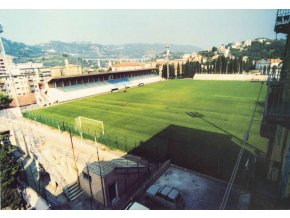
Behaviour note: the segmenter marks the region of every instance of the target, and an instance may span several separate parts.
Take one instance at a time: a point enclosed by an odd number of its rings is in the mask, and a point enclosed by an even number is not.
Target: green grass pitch
[[[142,87],[130,88],[126,93],[120,92],[87,98],[36,110],[31,113],[33,114],[56,119],[74,125],[76,117],[81,116],[103,121],[105,129],[105,135],[110,136],[111,140],[126,141],[129,150],[140,143],[140,141],[145,142],[158,133],[169,126],[173,125],[215,133],[230,135],[237,145],[242,138],[243,132],[247,130],[252,112],[254,108],[260,85],[260,83],[254,83],[243,81],[206,81],[184,80],[170,80],[147,85]],[[267,139],[260,137],[259,132],[263,109],[263,103],[265,99],[266,91],[266,86],[264,84],[253,126],[249,139],[249,145],[247,149],[252,152],[255,148],[265,152],[267,148]],[[202,118],[190,116],[195,113],[201,114]]]

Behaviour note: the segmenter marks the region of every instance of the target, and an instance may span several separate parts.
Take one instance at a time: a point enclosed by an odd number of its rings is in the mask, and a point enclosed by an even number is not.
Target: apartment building
[[[263,118],[261,128],[261,135],[265,137],[269,138],[268,157],[269,164],[268,169],[268,179],[277,183],[282,198],[290,198],[290,46],[290,9],[285,10],[278,10],[275,27],[275,33],[283,33],[287,35],[287,40],[286,44],[284,60],[280,74],[270,76],[268,82],[267,98],[265,104]]]

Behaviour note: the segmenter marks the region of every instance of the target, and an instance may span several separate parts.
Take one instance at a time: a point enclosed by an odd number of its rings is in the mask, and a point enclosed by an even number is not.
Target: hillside
[[[286,40],[284,39],[264,39],[263,37],[263,40],[258,39],[252,40],[251,45],[247,45],[247,46],[244,45],[237,47],[232,46],[236,43],[228,43],[224,48],[229,50],[229,54],[234,56],[238,58],[241,57],[247,56],[250,60],[254,61],[264,59],[268,59],[272,58],[274,59],[283,57]],[[207,58],[212,59],[215,55],[224,53],[220,52],[220,48],[214,47],[210,50],[206,50],[198,52],[200,54]],[[242,41],[241,44],[243,43]]]
[[[3,38],[4,47],[5,47],[7,54],[17,57],[20,61],[24,59],[31,58],[39,57],[47,55],[61,55],[64,53],[74,57],[87,58],[151,58],[165,51],[166,44],[159,43],[153,44],[137,43],[118,45],[103,45],[94,43],[86,42],[73,42],[69,43],[58,41],[52,41],[47,43],[43,43],[33,46],[22,43],[10,41],[10,40]],[[195,52],[201,50],[198,47],[189,45],[176,45],[175,44],[171,45],[171,51],[181,55],[185,53],[190,53]]]

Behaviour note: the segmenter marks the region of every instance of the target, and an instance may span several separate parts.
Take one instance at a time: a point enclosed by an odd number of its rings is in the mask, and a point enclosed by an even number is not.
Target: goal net
[[[75,118],[75,126],[78,131],[82,133],[86,133],[91,135],[94,136],[99,136],[104,135],[104,126],[103,121],[88,118],[81,116],[77,116],[79,117]]]

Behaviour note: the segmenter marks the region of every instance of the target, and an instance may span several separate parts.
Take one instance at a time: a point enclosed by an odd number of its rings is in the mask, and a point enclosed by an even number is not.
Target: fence
[[[145,141],[136,141],[132,140],[133,136],[127,138],[109,135],[107,130],[105,135],[97,136],[90,129],[84,130],[80,130],[76,128],[71,124],[51,118],[38,115],[34,113],[24,113],[24,116],[30,119],[58,128],[62,131],[70,130],[72,134],[80,136],[82,132],[82,137],[93,140],[113,148],[119,149],[146,159],[154,163],[158,163],[163,162],[169,159],[174,164],[205,174],[222,179],[228,180],[230,176],[240,148],[240,139],[225,131],[224,133],[217,133],[185,127],[173,125],[167,127],[151,137],[151,138]],[[244,166],[249,165],[252,154],[249,152],[245,152],[242,159],[241,168],[235,180],[236,184],[242,185],[247,184],[248,176],[251,170]]]
[[[46,116],[41,115],[31,112],[25,112],[24,111],[23,116],[29,119],[42,123],[60,130],[61,131],[69,131],[73,134],[71,135],[79,136],[85,139],[89,139],[106,145],[112,148],[118,149],[123,151],[128,152],[137,147],[142,142],[140,141],[136,141],[130,138],[125,137],[111,136],[113,135],[107,133],[104,135],[97,135],[95,130],[93,130],[89,128],[78,128],[74,125],[70,123],[58,120],[57,119]]]

